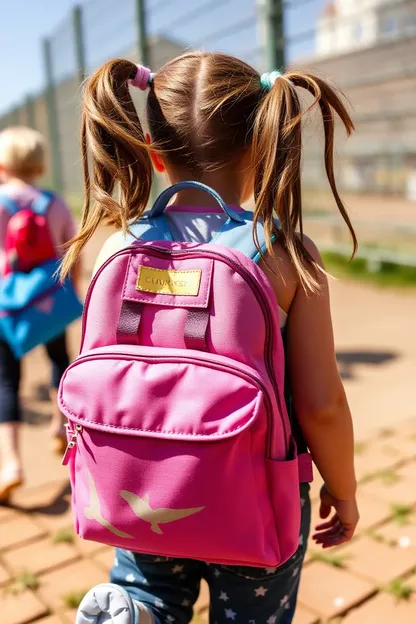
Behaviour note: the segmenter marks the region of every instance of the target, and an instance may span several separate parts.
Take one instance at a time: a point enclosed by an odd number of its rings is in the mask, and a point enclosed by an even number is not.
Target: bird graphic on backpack
[[[137,517],[149,523],[150,523],[152,532],[159,534],[164,534],[159,525],[173,522],[182,519],[200,512],[205,508],[203,507],[185,509],[179,509],[161,508],[153,509],[150,504],[150,498],[148,494],[142,498],[128,491],[122,491],[121,494],[122,498],[127,501]]]
[[[121,497],[129,504],[132,510],[138,518],[150,524],[151,531],[162,536],[163,532],[159,525],[171,523],[198,513],[202,511],[205,507],[200,507],[184,509],[159,508],[153,509],[150,504],[150,498],[149,493],[142,498],[131,492],[123,490],[120,493]],[[127,539],[132,539],[132,536],[118,529],[110,522],[103,517],[101,511],[101,506],[96,486],[94,481],[90,472],[88,470],[88,479],[90,495],[90,505],[84,509],[84,513],[87,519],[96,521],[102,526],[117,536]]]

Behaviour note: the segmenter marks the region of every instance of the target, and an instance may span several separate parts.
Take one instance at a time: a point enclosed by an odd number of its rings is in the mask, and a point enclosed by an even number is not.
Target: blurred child
[[[43,136],[35,130],[23,127],[13,127],[0,132],[0,179],[2,183],[0,187],[0,279],[14,270],[28,271],[45,260],[62,256],[63,246],[75,235],[75,224],[69,209],[61,198],[36,187],[35,183],[45,172],[46,145]],[[7,500],[13,490],[24,482],[19,446],[19,426],[21,418],[21,408],[19,398],[19,390],[21,374],[21,364],[4,338],[0,334],[0,447],[1,459],[0,482],[0,502]],[[22,248],[15,240],[16,249],[6,251],[7,245],[7,238],[11,236],[9,225],[14,213],[22,214],[27,210],[31,211],[38,202],[46,202],[44,238],[39,249],[32,250],[32,257],[20,258],[20,268],[18,255]],[[60,454],[65,444],[65,435],[62,416],[56,405],[57,389],[62,375],[69,363],[65,333],[63,333],[44,346],[51,364],[51,387],[50,394],[53,407],[51,428],[52,444],[54,450]],[[76,286],[79,282],[81,264],[77,263],[71,275]]]

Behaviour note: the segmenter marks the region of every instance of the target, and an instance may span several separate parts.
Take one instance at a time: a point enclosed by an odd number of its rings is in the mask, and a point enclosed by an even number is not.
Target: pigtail
[[[317,274],[321,269],[314,261],[303,244],[303,221],[301,187],[302,121],[304,116],[318,105],[322,114],[325,139],[325,168],[330,186],[339,210],[352,236],[354,253],[357,248],[357,239],[349,217],[337,189],[334,173],[334,151],[335,113],[340,118],[349,137],[354,128],[353,123],[345,106],[336,91],[324,81],[311,75],[294,72],[277,78],[269,92],[265,96],[260,104],[254,121],[252,158],[255,175],[255,194],[256,206],[254,214],[254,225],[260,220],[264,223],[268,253],[273,256],[272,240],[274,235],[279,236],[296,270],[302,285],[306,290],[315,291],[318,287]],[[314,100],[307,110],[303,112],[296,86],[305,89],[313,96]],[[275,217],[280,220],[280,230],[276,228]]]
[[[95,72],[86,85],[84,94],[81,133],[81,146],[85,195],[80,232],[71,242],[62,264],[61,277],[64,278],[70,271],[84,247],[93,235],[102,220],[123,230],[128,232],[129,220],[139,218],[148,204],[152,180],[152,170],[151,161],[142,126],[130,95],[128,84],[136,75],[137,67],[133,62],[117,59],[108,62]],[[112,195],[116,186],[118,191],[118,201]]]

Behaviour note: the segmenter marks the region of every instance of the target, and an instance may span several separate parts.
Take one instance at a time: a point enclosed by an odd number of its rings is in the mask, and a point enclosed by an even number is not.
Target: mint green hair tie
[[[267,72],[262,74],[260,78],[260,83],[262,88],[268,91],[270,91],[274,84],[276,80],[282,76],[281,72],[277,71]]]

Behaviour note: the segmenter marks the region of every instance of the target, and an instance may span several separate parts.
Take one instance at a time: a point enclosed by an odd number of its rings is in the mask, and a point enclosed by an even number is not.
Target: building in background
[[[316,33],[316,54],[302,65],[334,80],[346,94],[352,105],[357,131],[348,141],[343,141],[340,136],[338,155],[339,175],[343,189],[353,192],[390,193],[416,198],[416,0],[337,0],[327,5],[318,21]],[[307,148],[308,153],[305,175],[308,187],[323,186],[325,182],[318,154],[318,146],[310,144]]]
[[[317,55],[331,55],[346,52],[379,44],[391,38],[398,38],[416,34],[416,12],[412,2],[408,2],[401,0],[394,2],[390,0],[335,0],[327,5],[317,24]]]

